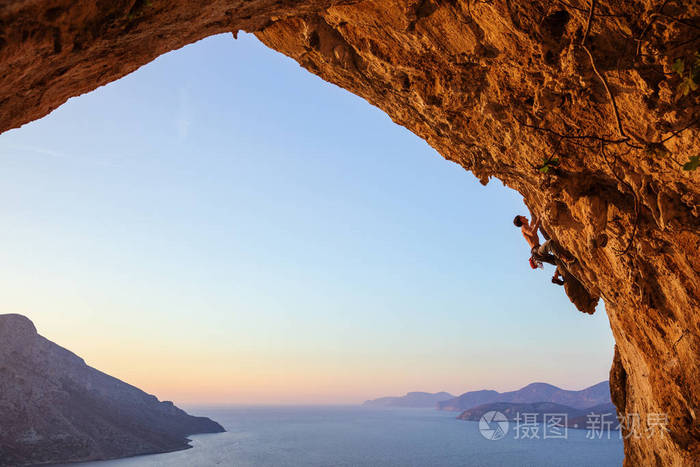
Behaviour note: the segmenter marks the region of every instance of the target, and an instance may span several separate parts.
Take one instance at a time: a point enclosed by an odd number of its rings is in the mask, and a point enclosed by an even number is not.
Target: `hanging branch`
[[[591,0],[584,31],[580,45],[588,56],[593,70],[605,89],[611,104],[619,138],[615,139],[587,134],[565,134],[549,128],[527,123],[517,117],[514,118],[521,126],[551,134],[558,138],[557,144],[561,144],[564,139],[577,146],[583,147],[592,150],[596,148],[595,142],[599,142],[602,149],[607,145],[624,144],[631,149],[642,150],[662,145],[700,122],[700,115],[694,115],[685,126],[673,131],[667,136],[653,142],[630,138],[625,132],[615,97],[604,74],[599,71],[592,53],[586,44],[591,33],[592,23],[596,16],[616,16],[596,13],[597,0]],[[653,22],[659,17],[664,17],[695,28],[700,28],[681,19],[671,17],[663,13],[663,9],[670,0],[664,0],[650,17],[650,21],[636,40],[639,43]],[[585,11],[584,9],[572,6],[560,0],[562,4],[580,11]],[[635,209],[638,213],[638,201],[635,194]],[[608,165],[617,179],[619,179],[608,162]],[[699,35],[690,41],[700,39]],[[594,144],[586,144],[587,140]],[[674,160],[679,166],[683,165]],[[625,250],[629,250],[629,246]]]
[[[590,30],[596,2],[596,0],[591,0],[591,5],[588,16],[587,20],[586,27],[582,40],[581,44],[585,46],[585,43],[589,34]]]
[[[684,131],[688,129],[693,125],[699,121],[700,121],[700,117],[695,117],[691,119],[691,120],[688,124],[680,129],[675,131],[671,133],[671,135],[661,140],[656,144],[662,144],[677,136]]]
[[[626,140],[629,139],[625,134],[620,117],[616,101],[605,77],[597,69],[594,58],[592,54],[585,44],[590,31],[596,3],[596,0],[591,0],[591,5],[587,21],[585,32],[581,42],[581,45],[588,55],[590,59],[591,65],[595,73],[603,84],[612,105],[620,137]]]
[[[568,140],[592,140],[609,144],[618,144],[626,142],[628,138],[616,139],[608,139],[595,135],[585,135],[563,134],[549,128],[543,127],[537,125],[529,124],[515,117],[515,120],[522,126],[551,134],[560,138]],[[575,144],[592,149],[594,146],[587,145],[573,141]]]

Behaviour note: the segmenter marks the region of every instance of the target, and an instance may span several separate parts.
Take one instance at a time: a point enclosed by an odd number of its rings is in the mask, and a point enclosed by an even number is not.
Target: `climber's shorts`
[[[542,256],[549,255],[553,253],[551,246],[551,242],[552,241],[548,240],[542,244],[538,246],[533,247],[531,251],[532,255],[538,256]]]
[[[542,245],[536,246],[531,249],[531,254],[534,259],[540,262],[546,262],[550,264],[556,265],[556,258],[552,253],[551,244],[550,240],[546,240]]]

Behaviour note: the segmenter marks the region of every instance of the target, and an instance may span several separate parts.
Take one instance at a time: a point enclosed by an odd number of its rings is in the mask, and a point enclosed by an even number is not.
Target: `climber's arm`
[[[537,235],[539,229],[541,225],[541,219],[537,216],[534,214],[532,214],[532,222],[530,225],[530,233],[533,235]]]

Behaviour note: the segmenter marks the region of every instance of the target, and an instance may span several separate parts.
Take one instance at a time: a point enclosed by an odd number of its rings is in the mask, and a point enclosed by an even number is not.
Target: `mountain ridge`
[[[27,317],[16,314],[2,314],[0,318],[0,412],[3,428],[0,432],[0,466],[18,466],[108,459],[179,450],[190,448],[187,435],[198,433],[212,433],[225,431],[221,425],[205,417],[195,417],[178,408],[170,401],[160,401],[155,397],[133,386],[87,365],[81,357],[39,335],[33,323]]]
[[[589,429],[598,420],[598,429],[619,430],[616,408],[612,402],[593,406],[583,409],[579,409],[564,405],[550,402],[521,403],[503,402],[495,402],[474,407],[462,412],[456,419],[471,421],[479,421],[484,414],[491,411],[496,411],[501,413],[510,421],[521,419],[527,414],[531,415],[537,423],[544,423],[544,415],[566,416],[561,418],[557,425],[564,426],[575,429]],[[611,423],[609,427],[606,422]]]
[[[609,381],[603,381],[578,391],[566,390],[547,383],[537,382],[531,383],[517,390],[502,393],[492,390],[483,390],[467,392],[455,398],[438,403],[438,410],[455,411],[464,411],[480,405],[499,402],[524,403],[552,402],[578,409],[584,409],[588,407],[611,402],[609,386]]]
[[[382,397],[375,399],[367,400],[361,405],[373,407],[412,407],[416,408],[423,407],[435,407],[438,402],[454,398],[452,394],[445,392],[432,393],[417,391],[409,392],[402,396],[392,396]]]

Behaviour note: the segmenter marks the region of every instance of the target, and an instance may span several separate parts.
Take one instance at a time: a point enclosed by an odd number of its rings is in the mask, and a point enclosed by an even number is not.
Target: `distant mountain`
[[[438,403],[438,409],[452,411],[464,411],[480,405],[498,402],[524,403],[547,402],[555,403],[575,408],[582,409],[602,404],[611,403],[609,385],[608,381],[604,381],[588,388],[578,391],[565,390],[546,383],[532,383],[516,391],[500,393],[492,390],[485,390],[468,392],[458,397]]]
[[[0,466],[15,466],[105,459],[179,450],[188,448],[187,434],[221,432],[225,430],[219,424],[207,418],[191,416],[169,402],[159,402],[157,398],[119,380],[90,367],[78,356],[40,336],[29,318],[15,314],[0,315]]]
[[[548,402],[525,403],[496,402],[478,406],[462,412],[457,418],[463,420],[478,421],[486,413],[490,411],[497,411],[503,413],[508,420],[515,420],[520,416],[522,421],[523,414],[536,414],[536,422],[543,423],[544,414],[566,414],[566,424],[569,428],[586,429],[593,425],[589,425],[589,415],[600,416],[597,428],[605,431],[618,429],[615,406],[611,403],[598,405],[585,409],[579,409],[564,405]],[[611,422],[609,425],[602,426],[606,422]]]
[[[492,390],[480,390],[465,393],[458,397],[448,400],[440,402],[437,405],[439,410],[458,411],[462,411],[472,407],[478,406],[496,401],[501,394],[499,392]]]
[[[363,406],[380,407],[401,407],[424,408],[435,408],[438,402],[454,398],[454,396],[446,392],[433,393],[421,392],[410,392],[405,395],[397,397],[384,397],[372,400],[364,401]]]
[[[604,421],[612,421],[611,429],[618,429],[619,425],[617,417],[617,409],[613,403],[606,403],[588,408],[584,412],[584,414],[569,419],[569,426],[582,429],[586,429],[588,425],[588,415],[592,413],[605,415]]]

